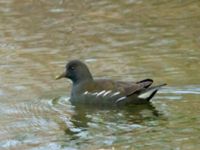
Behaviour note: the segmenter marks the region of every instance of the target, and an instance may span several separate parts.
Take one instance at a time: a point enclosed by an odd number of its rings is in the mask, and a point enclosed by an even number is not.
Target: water
[[[177,150],[199,150],[200,128],[200,105],[199,101],[200,89],[199,75],[200,57],[200,4],[198,0],[166,0],[162,1],[154,0],[150,1],[144,0],[95,1],[89,0],[80,1],[56,0],[40,0],[36,1],[16,0],[0,0],[0,7],[0,96],[0,149],[23,149],[40,150],[49,149],[56,150],[61,149],[65,150],[86,149],[145,149],[166,150],[170,149]],[[132,108],[116,109],[98,109],[87,107],[76,108],[68,102],[71,84],[68,80],[55,81],[54,77],[63,71],[65,63],[72,59],[80,59],[87,63],[95,77],[108,77],[118,80],[139,80],[152,77],[157,84],[165,82],[169,85],[160,91],[154,98],[151,106],[140,106]]]

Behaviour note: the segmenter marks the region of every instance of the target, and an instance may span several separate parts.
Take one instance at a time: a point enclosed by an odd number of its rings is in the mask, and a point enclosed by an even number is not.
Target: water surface
[[[143,149],[166,150],[170,149],[179,150],[192,150],[199,149],[200,129],[200,105],[199,101],[200,89],[199,61],[200,55],[200,2],[196,0],[165,0],[161,1],[155,0],[127,0],[109,1],[103,0],[99,1],[89,0],[78,1],[60,0],[40,0],[36,1],[16,0],[0,0],[0,7],[0,96],[0,149],[25,149],[38,150],[51,149],[55,150],[62,149],[72,150],[79,149]],[[134,81],[146,78],[153,78],[155,83],[159,84],[164,82],[169,83],[167,87],[162,89],[154,98],[151,105],[120,109],[96,109],[88,107],[75,107],[70,104],[69,99],[71,83],[66,80],[55,81],[54,77],[64,69],[65,63],[72,59],[79,59],[87,63],[95,77],[109,77],[117,80]]]

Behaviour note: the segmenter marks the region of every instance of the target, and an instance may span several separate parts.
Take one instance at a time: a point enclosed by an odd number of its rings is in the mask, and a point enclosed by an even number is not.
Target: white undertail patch
[[[154,91],[155,93],[156,89],[152,89],[152,90],[147,91],[139,95],[138,98],[142,99],[146,99],[150,97],[153,93]]]

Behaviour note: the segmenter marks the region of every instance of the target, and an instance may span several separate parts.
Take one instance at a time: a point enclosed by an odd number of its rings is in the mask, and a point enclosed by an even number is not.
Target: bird
[[[153,80],[148,78],[140,81],[134,82],[135,81],[130,82],[126,81],[115,81],[111,79],[97,79],[93,77],[89,69],[85,63],[79,60],[72,60],[67,63],[65,67],[65,71],[60,75],[56,77],[57,80],[63,78],[67,78],[71,80],[72,82],[72,86],[70,99],[71,103],[75,105],[78,104],[85,104],[89,105],[90,104],[94,106],[121,106],[135,104],[148,104],[152,98],[157,92],[160,88],[166,85],[166,83],[154,86],[151,86],[153,82]]]

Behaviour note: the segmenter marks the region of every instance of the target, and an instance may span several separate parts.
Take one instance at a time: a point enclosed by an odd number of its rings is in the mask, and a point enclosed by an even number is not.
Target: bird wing
[[[140,90],[148,88],[153,82],[153,80],[151,79],[147,79],[136,82],[129,82],[119,81],[115,81],[108,79],[100,79],[96,80],[91,84],[87,84],[86,89],[83,90],[85,91],[87,90],[93,92],[106,91],[119,92],[125,96],[129,96],[135,93],[136,92],[140,91]]]
[[[116,85],[119,90],[119,91],[123,91],[126,96],[129,96],[143,89],[145,89],[149,87],[153,82],[153,80],[151,79],[147,79],[143,80],[136,82],[122,82],[120,81],[116,83]]]

